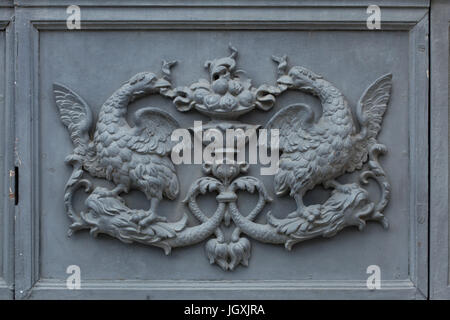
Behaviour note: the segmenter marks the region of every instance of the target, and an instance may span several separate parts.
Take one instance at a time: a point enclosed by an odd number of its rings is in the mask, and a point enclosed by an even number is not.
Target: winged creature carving
[[[249,81],[241,81],[235,73],[237,50],[230,45],[231,56],[210,61],[206,64],[211,76],[210,81],[201,80],[188,87],[172,88],[170,81],[170,68],[176,62],[163,62],[161,78],[150,72],[139,73],[126,82],[101,106],[96,124],[90,106],[73,91],[61,84],[54,84],[54,94],[61,120],[68,130],[75,149],[65,160],[74,168],[65,188],[64,200],[68,216],[72,221],[69,234],[76,230],[89,229],[92,235],[107,234],[126,243],[137,242],[163,248],[168,255],[172,248],[192,245],[207,240],[206,253],[211,263],[216,263],[225,270],[232,270],[239,265],[247,266],[251,249],[250,238],[266,243],[283,244],[288,250],[297,243],[320,236],[331,237],[347,226],[357,226],[362,229],[368,220],[380,221],[386,228],[388,224],[383,212],[389,201],[391,188],[385,173],[377,158],[388,150],[376,140],[389,102],[392,86],[392,77],[389,73],[379,78],[364,92],[356,108],[356,122],[345,96],[334,85],[308,69],[298,66],[287,69],[287,57],[273,57],[278,64],[278,78],[276,86],[264,84],[255,89]],[[155,108],[141,108],[132,115],[132,126],[127,120],[128,104],[144,95],[159,94],[171,99],[179,111],[188,111],[194,108],[212,119],[208,126],[223,130],[230,127],[246,127],[251,125],[238,121],[238,117],[257,108],[267,111],[275,104],[276,97],[288,90],[298,90],[318,97],[322,106],[322,114],[317,121],[310,106],[299,103],[283,108],[270,119],[265,128],[279,130],[279,148],[281,152],[279,169],[274,178],[275,191],[279,195],[290,194],[297,202],[297,209],[283,218],[273,216],[269,211],[263,224],[256,219],[271,198],[261,180],[252,176],[239,176],[247,172],[248,164],[235,161],[216,161],[202,165],[205,175],[192,183],[184,201],[198,224],[188,226],[186,213],[177,222],[166,222],[164,217],[157,214],[157,206],[162,198],[175,199],[179,192],[179,184],[175,168],[168,156],[173,146],[170,134],[180,126],[168,113]],[[127,206],[120,195],[136,188],[145,194],[150,203],[148,210],[134,209]],[[331,195],[324,203],[306,206],[303,201],[305,194],[320,184],[333,188]],[[256,206],[246,215],[241,214],[237,202],[239,191],[260,194]],[[207,193],[215,193],[218,204],[214,213],[204,213],[197,202],[197,197]],[[89,195],[85,201],[85,209],[79,212],[74,211],[73,196],[82,186]],[[371,201],[368,190],[362,187],[368,183],[368,179],[376,180],[381,190],[378,202]],[[342,184],[336,181],[342,174],[363,169],[357,182]],[[114,189],[96,186],[83,175],[87,172],[92,176],[114,182]],[[230,224],[230,218],[235,226],[229,237],[221,228]]]
[[[288,74],[280,77],[278,83],[288,89],[299,90],[317,96],[321,103],[323,110],[322,115],[318,121],[314,122],[314,113],[309,106],[302,104],[295,104],[282,109],[268,122],[267,127],[279,129],[280,135],[280,140],[279,144],[281,152],[279,170],[274,179],[276,194],[281,195],[288,193],[296,200],[297,210],[289,215],[290,218],[319,214],[317,206],[306,207],[303,202],[303,197],[307,191],[312,189],[320,183],[327,187],[344,188],[334,179],[348,172],[352,172],[361,168],[367,160],[370,148],[376,144],[376,138],[380,130],[382,119],[389,101],[392,84],[392,75],[388,74],[381,77],[377,80],[364,92],[356,108],[356,117],[361,130],[357,131],[348,102],[340,91],[333,85],[322,77],[303,67],[295,66],[289,70]]]
[[[95,129],[91,108],[83,99],[70,89],[60,84],[54,84],[54,95],[60,114],[61,120],[67,128],[74,145],[74,150],[68,161],[76,160],[82,164],[82,168],[94,177],[103,178],[113,182],[117,186],[111,191],[103,190],[102,197],[114,197],[123,192],[128,192],[131,188],[141,190],[151,202],[149,210],[145,211],[138,210],[131,220],[144,227],[155,221],[164,221],[165,218],[156,214],[156,207],[163,196],[173,200],[179,193],[179,184],[174,165],[167,156],[172,146],[170,136],[173,130],[179,127],[177,123],[169,114],[154,108],[143,108],[136,111],[133,118],[134,126],[130,126],[126,119],[128,103],[146,94],[160,93],[171,86],[170,82],[149,72],[141,72],[133,77],[119,88],[101,107]],[[89,132],[94,129],[92,139]]]

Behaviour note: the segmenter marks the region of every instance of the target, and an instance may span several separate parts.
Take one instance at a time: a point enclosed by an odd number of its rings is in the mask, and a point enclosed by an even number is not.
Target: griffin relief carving
[[[241,70],[236,70],[237,50],[230,45],[231,55],[205,63],[210,79],[202,79],[189,86],[173,88],[171,81],[171,69],[175,62],[163,62],[161,76],[146,71],[135,75],[111,95],[101,107],[95,125],[91,109],[83,99],[70,89],[61,84],[54,84],[54,94],[61,120],[68,130],[74,149],[65,161],[74,168],[66,185],[64,201],[71,224],[69,233],[88,228],[93,236],[102,232],[127,243],[137,242],[163,248],[168,255],[172,248],[192,245],[206,240],[206,253],[210,262],[218,265],[224,270],[233,270],[239,265],[248,266],[251,250],[250,238],[265,243],[282,244],[289,250],[296,243],[319,236],[331,237],[347,226],[357,226],[361,231],[368,220],[378,221],[387,229],[388,224],[383,212],[389,201],[390,185],[378,160],[388,149],[376,140],[389,102],[392,85],[392,74],[381,76],[364,92],[356,108],[357,128],[347,101],[338,88],[322,77],[299,65],[288,69],[287,57],[272,57],[279,67],[277,84],[254,87],[249,79],[241,78]],[[270,119],[264,127],[279,130],[279,150],[281,154],[278,171],[274,176],[274,193],[280,197],[289,194],[298,205],[294,212],[284,214],[285,218],[277,218],[267,211],[265,223],[254,222],[272,199],[262,181],[256,177],[245,175],[249,167],[249,163],[237,161],[234,155],[203,163],[204,176],[193,182],[183,201],[198,223],[189,227],[186,212],[179,221],[169,221],[158,212],[158,205],[162,198],[176,200],[179,195],[179,181],[170,154],[174,144],[171,140],[171,133],[180,126],[172,116],[158,108],[142,108],[135,112],[133,127],[127,121],[128,104],[141,97],[156,94],[171,99],[179,112],[199,112],[211,118],[204,128],[213,128],[222,132],[230,128],[260,127],[260,124],[249,124],[238,121],[240,116],[256,109],[267,111],[275,105],[276,97],[289,90],[298,90],[315,96],[320,100],[323,110],[321,117],[316,121],[311,107],[302,103],[285,106]],[[131,209],[121,197],[132,189],[140,190],[149,201],[148,210]],[[259,201],[248,215],[241,214],[237,204],[238,190],[259,194]],[[331,196],[322,204],[304,205],[303,196],[318,185],[331,189]],[[215,192],[218,205],[214,212],[206,214],[198,207],[197,196]],[[78,213],[73,207],[73,195],[81,187],[88,193],[84,209]],[[370,200],[368,191],[364,187],[371,178],[380,186],[380,198],[377,203]],[[358,181],[341,185],[336,179],[343,175],[360,170]],[[108,180],[115,185],[112,189],[94,185],[92,177]],[[233,224],[232,236],[227,239],[221,228]]]

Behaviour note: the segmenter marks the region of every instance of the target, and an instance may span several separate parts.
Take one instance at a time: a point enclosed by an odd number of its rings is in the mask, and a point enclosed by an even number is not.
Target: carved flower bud
[[[246,238],[239,238],[238,242],[233,242],[228,245],[228,250],[230,258],[231,258],[229,264],[229,269],[232,270],[238,265],[241,264],[245,266],[248,266],[248,262],[250,255],[251,246],[249,240]]]
[[[226,243],[222,243],[220,242],[216,239],[211,239],[206,243],[205,247],[207,256],[211,264],[216,263],[224,270],[228,270],[228,246]]]
[[[220,107],[226,110],[232,110],[236,107],[238,103],[236,98],[231,95],[227,93],[227,94],[220,99]]]
[[[223,181],[226,180],[231,180],[237,176],[240,172],[240,168],[239,164],[233,162],[229,160],[228,159],[229,163],[217,163],[212,167],[212,171],[213,175]]]
[[[209,91],[203,88],[199,88],[194,91],[194,100],[198,103],[202,104],[204,101],[205,96],[209,94]]]
[[[241,81],[231,80],[228,83],[228,91],[233,95],[237,95],[242,92],[243,88],[242,84],[239,82]]]
[[[228,80],[224,78],[219,78],[219,79],[213,82],[212,84],[212,88],[214,92],[221,95],[225,94],[228,90]]]
[[[251,106],[254,102],[254,95],[248,90],[243,90],[238,96],[239,102],[242,106],[247,107]]]
[[[218,108],[219,107],[220,97],[218,94],[210,94],[204,97],[204,102],[207,108],[213,110]]]
[[[318,218],[319,217],[321,213],[321,209],[319,208],[318,210],[314,210],[312,214],[314,215],[314,217]]]

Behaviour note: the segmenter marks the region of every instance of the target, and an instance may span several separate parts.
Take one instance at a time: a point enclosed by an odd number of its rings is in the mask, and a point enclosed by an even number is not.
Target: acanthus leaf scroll
[[[206,240],[206,257],[224,270],[233,270],[239,265],[248,266],[251,253],[251,239],[266,243],[283,244],[288,250],[297,243],[317,237],[332,237],[345,227],[357,226],[361,231],[368,220],[378,221],[387,228],[388,224],[383,212],[389,201],[391,187],[377,157],[386,153],[388,148],[376,141],[388,106],[392,87],[392,74],[385,75],[376,80],[363,94],[356,108],[357,129],[348,102],[338,88],[321,76],[301,66],[288,67],[287,57],[272,57],[278,66],[278,79],[275,85],[253,86],[250,79],[241,79],[236,69],[237,50],[230,45],[230,56],[209,61],[205,64],[210,80],[202,79],[187,87],[173,87],[171,81],[171,69],[176,62],[163,62],[160,76],[150,72],[138,73],[114,92],[101,107],[95,125],[91,109],[81,97],[63,85],[54,83],[54,94],[61,120],[68,130],[74,149],[65,161],[74,168],[65,188],[64,203],[71,223],[69,233],[88,228],[93,236],[103,232],[126,243],[136,242],[163,248],[167,255],[175,247],[189,246]],[[289,195],[296,201],[297,209],[280,219],[267,212],[265,223],[255,222],[268,202],[273,200],[263,183],[256,177],[244,175],[250,164],[232,159],[218,159],[202,165],[205,176],[194,181],[183,201],[199,224],[189,227],[186,213],[177,221],[170,222],[158,212],[158,204],[164,198],[173,201],[179,197],[179,182],[176,169],[169,156],[172,148],[171,132],[180,127],[173,117],[159,108],[142,108],[135,112],[133,128],[126,120],[129,104],[136,99],[154,94],[163,96],[171,100],[180,112],[196,110],[212,119],[205,127],[224,131],[228,128],[259,127],[237,120],[240,116],[255,109],[267,111],[275,105],[276,97],[291,89],[316,96],[320,100],[323,111],[321,117],[316,121],[311,107],[300,102],[280,109],[266,124],[264,128],[280,130],[279,148],[281,153],[278,172],[274,176],[274,190],[277,196]],[[330,197],[322,204],[304,205],[302,196],[319,185],[332,189]],[[121,197],[133,189],[141,191],[149,201],[149,210],[131,209]],[[258,202],[248,215],[242,215],[237,205],[238,191],[259,194]],[[218,206],[212,214],[204,214],[197,202],[197,196],[215,192]],[[73,195],[81,187],[89,194],[85,202],[85,209],[79,212],[74,209]],[[373,179],[380,187],[380,198],[376,203],[370,200],[369,193],[364,187],[369,179]],[[361,170],[358,182],[342,184],[335,180],[342,175]],[[92,177],[108,180],[114,184],[112,190],[93,184]],[[222,228],[231,224],[235,225],[230,239],[225,238]]]

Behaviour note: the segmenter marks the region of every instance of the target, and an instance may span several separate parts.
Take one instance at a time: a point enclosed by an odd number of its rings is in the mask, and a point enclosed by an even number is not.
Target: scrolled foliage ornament
[[[286,56],[272,58],[278,64],[278,79],[276,84],[253,87],[250,80],[241,78],[242,70],[236,70],[237,50],[230,45],[230,56],[209,61],[205,64],[210,79],[202,79],[189,86],[173,88],[171,81],[171,68],[176,62],[163,62],[161,76],[146,71],[134,76],[111,95],[99,110],[96,125],[89,105],[73,91],[61,84],[54,84],[54,94],[61,120],[68,130],[74,149],[65,162],[74,168],[65,188],[64,200],[68,216],[71,221],[69,234],[87,228],[93,236],[103,232],[126,243],[136,242],[163,248],[167,255],[175,247],[187,246],[206,241],[206,257],[224,270],[233,270],[239,265],[248,266],[251,253],[251,239],[266,243],[283,244],[288,250],[297,243],[317,237],[332,237],[345,227],[357,226],[361,231],[368,220],[378,221],[387,228],[388,224],[383,212],[389,201],[391,187],[377,157],[387,152],[387,148],[376,140],[388,105],[392,86],[392,76],[388,74],[377,79],[363,94],[356,108],[357,128],[347,101],[339,89],[319,75],[303,67],[295,66],[289,69]],[[173,201],[179,197],[179,181],[175,167],[169,156],[172,148],[171,132],[179,127],[177,121],[169,114],[157,108],[142,108],[135,112],[133,128],[127,122],[127,108],[132,101],[151,94],[161,95],[172,100],[176,108],[183,113],[194,109],[212,118],[205,127],[224,131],[228,128],[257,127],[238,121],[240,116],[255,109],[267,111],[276,103],[276,97],[290,90],[298,90],[318,97],[324,111],[316,122],[310,106],[298,103],[283,108],[266,123],[266,129],[279,129],[280,138],[279,145],[281,153],[278,172],[273,176],[276,196],[290,195],[296,201],[297,209],[280,219],[268,212],[264,223],[254,222],[272,199],[262,181],[255,177],[246,175],[249,165],[231,158],[219,159],[203,164],[204,176],[194,181],[185,197],[184,203],[197,221],[196,225],[188,226],[188,216],[184,213],[178,221],[170,222],[156,210],[163,197]],[[149,210],[131,209],[121,196],[133,189],[139,190],[148,198]],[[322,204],[304,205],[303,196],[318,185],[331,189],[331,196]],[[242,215],[237,205],[238,191],[258,194],[258,202],[248,215]],[[214,212],[207,215],[198,207],[197,196],[210,193],[216,194],[217,206]],[[73,203],[74,193],[81,187],[89,194],[82,212],[75,211]],[[368,191],[363,188],[371,178],[380,186],[381,196],[377,203],[370,200]],[[344,184],[335,181],[343,174],[361,170],[359,181]],[[94,184],[92,177],[108,180],[115,185],[111,190]],[[222,228],[232,224],[234,228],[228,240]]]

